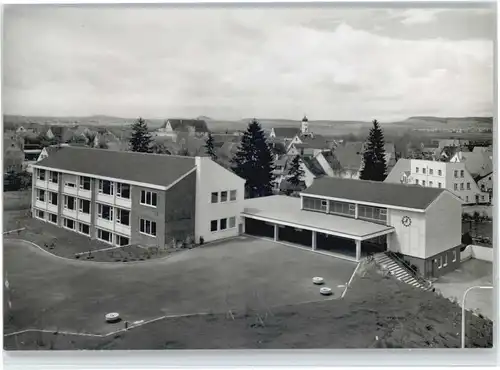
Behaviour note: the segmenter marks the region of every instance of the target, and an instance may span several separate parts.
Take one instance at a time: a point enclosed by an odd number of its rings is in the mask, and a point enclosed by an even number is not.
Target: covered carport
[[[357,261],[361,259],[363,252],[363,241],[372,246],[371,242],[395,231],[393,227],[368,221],[318,212],[301,210],[300,198],[282,196],[264,197],[245,200],[245,208],[242,215],[245,221],[244,232],[249,235],[272,238],[275,242],[284,242],[307,248],[315,252],[322,253]],[[256,221],[263,225],[263,230],[256,230]],[[269,227],[273,229],[272,234]],[[367,247],[365,253],[369,251]]]

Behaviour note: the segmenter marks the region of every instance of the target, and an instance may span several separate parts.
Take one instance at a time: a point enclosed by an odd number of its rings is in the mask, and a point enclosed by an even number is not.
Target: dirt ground
[[[55,333],[28,333],[14,337],[5,337],[5,349],[111,349],[236,349],[377,348],[455,348],[460,347],[460,308],[448,299],[430,292],[425,292],[377,273],[373,267],[369,268],[355,280],[344,299],[297,305],[292,305],[269,309],[252,310],[236,313],[233,318],[225,314],[212,314],[163,320],[102,338],[68,336]],[[468,314],[467,345],[471,347],[492,347],[492,322]]]
[[[441,277],[433,284],[445,297],[456,300],[461,304],[464,292],[468,288],[472,286],[491,286],[493,283],[493,266],[491,262],[483,261],[475,259],[471,259],[462,263],[460,268]],[[467,295],[465,308],[480,313],[490,318],[494,318],[493,290],[472,290]]]

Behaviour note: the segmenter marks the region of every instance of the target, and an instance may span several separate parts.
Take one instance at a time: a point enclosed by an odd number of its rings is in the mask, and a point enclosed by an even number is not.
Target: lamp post
[[[462,320],[461,341],[461,348],[465,348],[465,302],[468,292],[474,289],[493,289],[493,286],[472,286],[465,290],[462,301]]]

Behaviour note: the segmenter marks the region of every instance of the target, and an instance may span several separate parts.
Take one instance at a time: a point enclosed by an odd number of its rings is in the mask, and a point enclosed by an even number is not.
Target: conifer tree
[[[272,194],[274,176],[272,172],[274,169],[272,153],[262,129],[257,120],[253,119],[249,124],[247,129],[243,136],[237,152],[231,161],[233,166],[232,168],[235,173],[246,180],[245,188],[247,197],[252,198],[266,196]]]
[[[366,145],[363,154],[363,167],[360,174],[360,179],[365,180],[384,181],[387,175],[387,167],[385,157],[385,150],[384,145],[385,145],[383,132],[377,120],[373,120],[373,126],[370,130]]]
[[[207,154],[210,156],[213,161],[215,161],[217,160],[217,156],[215,152],[214,144],[214,140],[212,135],[210,134],[212,133],[208,133],[208,136],[204,146]]]
[[[138,152],[151,153],[152,149],[151,150],[152,140],[151,135],[148,131],[148,128],[146,122],[143,118],[139,117],[136,122],[132,126],[132,133],[131,137],[129,141],[131,151]]]
[[[288,172],[288,176],[287,180],[292,186],[297,187],[300,185],[303,180],[305,173],[303,169],[301,168],[300,163],[300,158],[298,155],[293,158],[291,165]]]

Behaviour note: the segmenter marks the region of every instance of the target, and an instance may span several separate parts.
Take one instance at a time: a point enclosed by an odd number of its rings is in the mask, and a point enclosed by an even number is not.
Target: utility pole
[[[461,347],[465,349],[465,303],[466,297],[469,292],[470,291],[474,289],[493,289],[493,286],[472,286],[465,290],[462,301],[462,320],[461,341]]]

